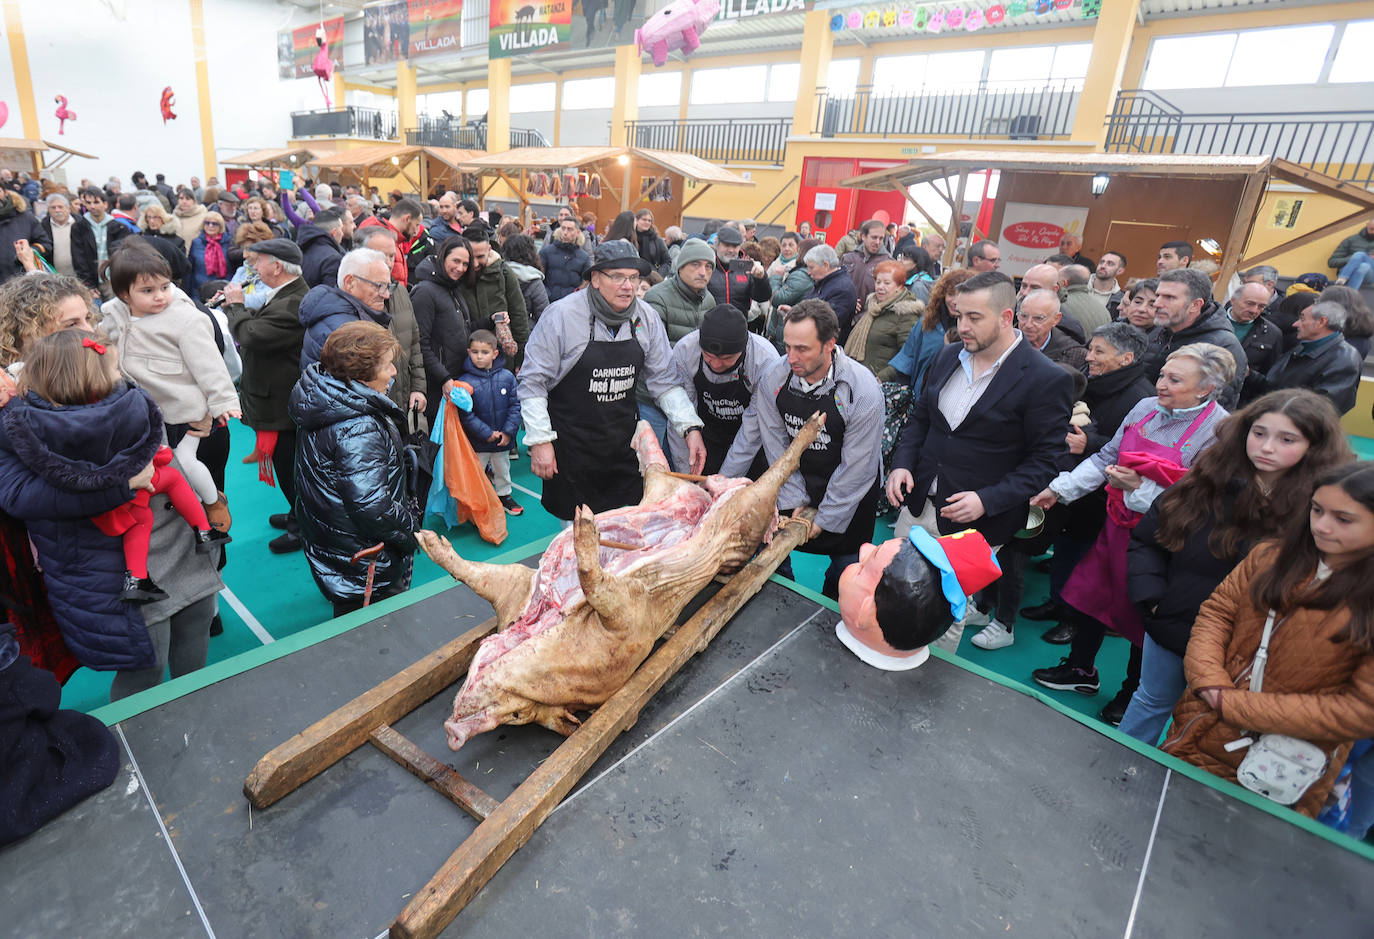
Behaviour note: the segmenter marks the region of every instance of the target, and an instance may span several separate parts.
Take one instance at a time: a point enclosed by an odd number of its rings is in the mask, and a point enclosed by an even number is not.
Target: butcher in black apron
[[[654,310],[636,299],[636,287],[648,268],[627,241],[613,240],[598,246],[590,273],[590,286],[548,307],[531,334],[520,374],[519,392],[533,471],[544,480],[542,504],[554,516],[570,521],[577,506],[584,503],[599,512],[640,502],[643,484],[631,442],[638,419],[634,387],[641,374],[676,431],[685,434],[691,465],[699,469],[706,457],[697,418],[684,391],[674,385],[666,332]]]
[[[677,372],[703,423],[702,432],[707,454],[703,473],[717,473],[741,428],[744,415],[766,371],[778,358],[777,352],[766,339],[749,331],[744,317],[733,305],[721,304],[705,314],[698,330],[684,336],[673,349],[673,359]],[[757,438],[754,442],[755,456],[746,475],[756,480],[768,466]],[[685,462],[685,446],[681,438],[669,435],[675,461]]]
[[[810,540],[798,550],[831,557],[821,592],[833,598],[837,596],[839,574],[857,559],[859,548],[872,539],[880,478],[883,405],[881,386],[867,368],[849,358],[836,344],[839,328],[834,312],[824,301],[807,299],[788,311],[783,329],[787,356],[768,370],[721,470],[725,475],[739,475],[750,457],[746,451],[755,434],[761,437],[767,460],[775,461],[813,413],[825,413],[826,422],[819,437],[803,455],[798,470],[779,492],[779,511],[791,511],[805,504],[818,509]]]

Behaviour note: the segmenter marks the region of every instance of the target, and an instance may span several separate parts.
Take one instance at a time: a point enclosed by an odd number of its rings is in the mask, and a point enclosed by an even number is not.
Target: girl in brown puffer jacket
[[[1313,818],[1319,813],[1354,741],[1374,735],[1374,463],[1359,462],[1331,470],[1319,480],[1307,519],[1296,519],[1282,540],[1257,546],[1202,605],[1187,648],[1184,665],[1189,688],[1174,711],[1174,725],[1161,749],[1233,782],[1246,750],[1226,751],[1225,744],[1243,737],[1269,733],[1284,734],[1312,742],[1329,754],[1328,770],[1292,808]],[[1261,693],[1248,690],[1252,667],[1270,609],[1277,613]]]

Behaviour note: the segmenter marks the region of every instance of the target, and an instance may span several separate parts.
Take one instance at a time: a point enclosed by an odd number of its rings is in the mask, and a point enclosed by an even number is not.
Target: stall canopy
[[[713,185],[753,187],[752,181],[699,157],[674,151],[619,146],[615,147],[526,147],[478,156],[462,166],[465,171],[490,177],[489,184],[481,191],[484,196],[498,180],[505,182],[517,195],[523,215],[530,202],[529,173],[580,169],[603,176],[616,176],[622,181],[619,190],[608,182],[604,184],[611,192],[611,198],[604,200],[578,198],[578,204],[600,201],[598,216],[617,207],[621,211],[649,202],[654,193],[664,194],[660,186],[667,178],[680,177],[678,188],[659,200],[665,219],[658,219],[659,224],[677,224],[684,211]],[[699,190],[688,201],[682,202],[682,182],[688,182]],[[637,200],[632,182],[637,176],[639,183]]]
[[[475,157],[482,155],[483,151],[389,143],[332,152],[309,160],[306,165],[321,171],[329,171],[342,178],[353,178],[366,185],[373,178],[403,177],[417,192],[427,193],[432,183],[452,183],[465,171],[460,168]]]
[[[290,147],[261,149],[221,162],[227,166],[257,168],[273,167],[292,168],[304,165],[311,160],[328,156],[332,152],[319,148]]]
[[[1374,207],[1374,193],[1285,160],[1259,156],[1036,152],[1032,151],[956,151],[917,158],[901,166],[849,178],[840,185],[864,189],[896,189],[946,238],[944,265],[953,261],[969,174],[996,169],[1001,175],[990,234],[1001,231],[1000,221],[1007,203],[1016,201],[1085,206],[1089,213],[1083,236],[1085,245],[1095,249],[1123,247],[1133,239],[1142,249],[1126,254],[1139,256],[1138,269],[1152,277],[1154,249],[1166,240],[1208,241],[1202,236],[1214,234],[1219,250],[1218,289],[1224,289],[1234,272],[1328,235],[1369,214]],[[1357,208],[1352,214],[1251,257],[1242,256],[1271,178],[1341,198]],[[951,209],[948,221],[938,221],[909,194],[909,186],[927,182]],[[1096,197],[1091,194],[1090,179],[1105,175],[1108,188]]]
[[[44,169],[54,169],[61,166],[73,157],[79,157],[87,159],[99,159],[95,156],[44,140],[20,138],[0,138],[0,165],[18,167],[30,172],[36,173]],[[58,151],[58,156],[49,163],[46,159],[47,150]]]

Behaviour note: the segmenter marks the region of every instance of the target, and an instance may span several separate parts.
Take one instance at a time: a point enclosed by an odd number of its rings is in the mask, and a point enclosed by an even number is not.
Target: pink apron
[[[1144,633],[1143,622],[1127,594],[1127,551],[1132,530],[1140,519],[1142,514],[1125,507],[1123,490],[1108,485],[1107,519],[1092,549],[1075,567],[1061,594],[1063,600],[1077,610],[1098,620],[1136,645],[1141,645]],[[1152,411],[1124,432],[1116,465],[1131,469],[1163,486],[1173,485],[1187,470],[1182,464],[1182,452],[1186,443],[1217,406],[1213,401],[1200,413],[1175,445],[1169,446],[1150,441],[1139,430],[1159,412]]]

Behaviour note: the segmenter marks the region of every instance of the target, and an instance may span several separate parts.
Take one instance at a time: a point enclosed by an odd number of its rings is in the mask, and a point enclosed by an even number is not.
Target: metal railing
[[[483,120],[462,127],[456,120],[450,122],[442,119],[431,119],[420,117],[420,127],[405,129],[405,140],[408,145],[413,145],[482,150],[486,149],[487,126]],[[509,142],[510,148],[539,146],[546,147],[551,145],[539,130],[530,128],[511,128]]]
[[[971,138],[1040,140],[1070,137],[1080,91],[1076,80],[1059,80],[1033,84],[1021,82],[980,82],[959,86],[943,86],[906,89],[859,86],[851,93],[836,94],[822,88],[817,90],[818,105],[815,132],[824,137],[853,136],[954,136]]]
[[[1374,110],[1282,113],[1187,114],[1152,91],[1124,90],[1120,92],[1107,119],[1106,151],[1199,155],[1247,155],[1283,158],[1348,182],[1368,187],[1374,183]]]
[[[768,119],[709,119],[626,121],[625,145],[689,153],[717,163],[782,165],[792,122],[791,118]]]
[[[292,112],[292,137],[347,137],[383,140],[393,140],[398,138],[398,121],[396,112],[366,107],[347,106],[338,108]]]

